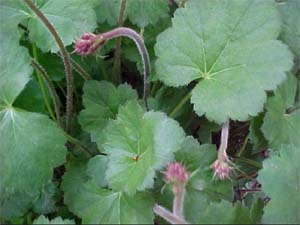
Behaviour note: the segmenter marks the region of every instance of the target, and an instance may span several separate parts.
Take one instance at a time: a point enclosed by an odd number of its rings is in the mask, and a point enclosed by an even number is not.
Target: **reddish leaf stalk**
[[[229,120],[222,126],[221,137],[221,142],[220,146],[218,150],[218,156],[217,160],[213,163],[211,167],[214,171],[214,177],[216,177],[222,180],[228,179],[230,174],[232,170],[232,168],[230,165],[231,163],[228,157],[226,152],[228,144],[229,132]]]
[[[103,33],[99,36],[103,38],[103,40],[107,41],[114,38],[125,36],[133,40],[137,47],[142,59],[144,70],[144,82],[143,99],[147,108],[147,101],[146,101],[148,94],[149,87],[148,80],[149,75],[151,71],[150,62],[148,52],[142,39],[138,33],[133,30],[129,28],[121,27],[120,27],[104,33]]]
[[[67,94],[66,115],[66,129],[67,133],[70,133],[72,129],[72,122],[73,100],[73,79],[72,74],[71,63],[69,55],[63,44],[62,40],[55,29],[49,21],[45,16],[35,5],[31,0],[25,0],[26,3],[31,10],[37,15],[47,28],[50,32],[54,38],[60,50],[63,62],[65,68],[65,72],[67,85]]]
[[[172,213],[163,207],[157,204],[156,204],[153,209],[154,213],[165,219],[167,221],[172,224],[189,224],[188,222]]]
[[[98,48],[103,45],[109,40],[115,38],[121,37],[123,36],[128,37],[133,40],[137,47],[142,59],[144,70],[144,82],[143,99],[145,103],[147,109],[148,109],[147,100],[146,102],[148,96],[149,88],[148,78],[151,70],[149,57],[148,52],[142,39],[138,33],[131,29],[123,27],[119,27],[107,32],[98,35],[90,33],[84,33],[75,43],[75,47],[74,52],[75,52],[83,56],[89,55],[95,53]]]

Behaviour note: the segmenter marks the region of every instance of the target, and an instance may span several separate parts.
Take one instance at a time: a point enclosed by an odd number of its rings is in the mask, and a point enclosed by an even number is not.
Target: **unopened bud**
[[[80,38],[76,40],[74,48],[75,48],[73,52],[75,52],[79,54],[84,56],[89,55],[95,53],[99,46],[104,44],[105,43],[105,39],[104,41],[101,36],[93,34],[94,33],[84,33],[84,34],[80,36]]]
[[[169,163],[167,167],[167,171],[164,172],[165,178],[165,179],[168,183],[177,184],[184,184],[188,181],[189,177],[189,173],[181,163],[175,162],[171,162],[173,163]]]

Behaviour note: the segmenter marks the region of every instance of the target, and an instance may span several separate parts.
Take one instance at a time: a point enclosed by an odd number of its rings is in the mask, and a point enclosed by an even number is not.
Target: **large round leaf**
[[[46,116],[34,113],[18,111],[12,108],[6,108],[0,112],[0,140],[1,146],[0,150],[1,166],[0,172],[1,182],[0,186],[1,196],[1,217],[8,218],[21,216],[30,205],[32,201],[38,197],[39,191],[51,181],[54,167],[61,165],[65,161],[66,150],[64,145],[66,140],[61,130],[58,129],[55,123],[49,120]]]
[[[186,3],[184,8],[177,10],[172,21],[172,26],[158,36],[155,51],[158,58],[156,65],[157,75],[165,84],[172,86],[179,86],[186,85],[195,80],[199,82],[192,91],[191,101],[198,115],[206,114],[209,119],[223,124],[228,118],[236,120],[245,120],[250,116],[255,115],[262,110],[266,97],[265,91],[274,89],[285,78],[285,72],[292,67],[292,56],[288,48],[276,39],[280,31],[280,25],[279,18],[274,1],[264,0],[227,0],[223,1],[215,0],[191,0]]]
[[[145,113],[139,104],[135,101],[130,101],[125,105],[120,107],[116,120],[110,122],[105,131],[106,135],[104,147],[109,156],[109,161],[108,168],[106,173],[108,182],[114,190],[123,191],[133,195],[137,190],[142,190],[153,186],[153,179],[155,175],[155,171],[160,169],[173,159],[173,152],[179,149],[183,140],[185,135],[183,130],[176,121],[169,118],[164,113],[150,111]]]

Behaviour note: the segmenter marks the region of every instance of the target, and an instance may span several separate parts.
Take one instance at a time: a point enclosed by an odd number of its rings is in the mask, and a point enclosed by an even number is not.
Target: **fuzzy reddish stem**
[[[120,37],[125,36],[133,40],[137,47],[142,59],[144,70],[144,82],[143,99],[147,108],[148,108],[147,101],[147,99],[149,88],[148,78],[151,71],[150,62],[148,52],[142,39],[138,33],[133,30],[129,28],[121,27],[119,27],[107,32],[100,34],[100,38],[106,41],[111,39]]]

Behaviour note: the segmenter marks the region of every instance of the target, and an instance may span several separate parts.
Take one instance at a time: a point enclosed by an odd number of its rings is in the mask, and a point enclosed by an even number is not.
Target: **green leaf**
[[[90,159],[87,165],[86,173],[91,179],[95,181],[95,182],[99,187],[103,187],[107,186],[107,182],[105,178],[105,173],[108,161],[107,157],[99,155]]]
[[[282,145],[280,149],[280,155],[271,157],[264,162],[264,167],[259,173],[258,180],[262,184],[262,188],[271,199],[264,209],[263,222],[265,224],[300,224],[300,192],[299,194],[300,187],[300,168],[299,164],[300,160],[300,148],[289,145]]]
[[[89,31],[93,31],[97,27],[96,20],[96,16],[93,8],[95,5],[95,1],[91,0],[87,1],[77,0],[48,0],[40,9],[44,14],[57,31],[63,41],[64,45],[68,45],[72,43],[74,39],[78,37],[83,33]],[[30,19],[28,25],[30,32],[29,34],[31,39],[35,42],[40,49],[45,52],[51,50],[51,52],[57,52],[59,49],[54,39],[51,34],[42,22],[34,15],[32,19]]]
[[[148,24],[156,24],[160,18],[167,17],[169,11],[168,2],[164,0],[127,0],[126,3],[124,19],[128,18],[133,24],[137,25],[141,28],[145,28]],[[116,25],[118,20],[121,3],[121,0],[100,0],[96,8],[97,17],[98,23],[102,23],[106,22],[111,25]]]
[[[296,91],[297,79],[290,73],[285,82],[275,91],[275,95],[268,100],[266,106],[267,112],[265,116],[263,125],[262,125],[261,129],[269,143],[271,147],[277,149],[283,144],[292,144],[299,147],[300,145],[300,111],[299,109],[289,113],[288,110],[294,106]]]
[[[30,206],[32,201],[37,198],[44,185],[48,184],[52,178],[53,168],[62,164],[65,160],[66,150],[64,145],[66,141],[62,131],[58,129],[55,123],[49,120],[46,116],[34,113],[19,111],[12,108],[6,108],[0,112],[0,130],[1,134],[0,139],[1,146],[0,150],[1,166],[0,174],[1,180],[0,188],[1,194],[1,217],[6,218],[20,217]]]
[[[151,197],[148,193],[138,193],[133,196],[127,196],[126,194],[105,189],[98,186],[95,181],[95,176],[88,178],[87,173],[96,175],[98,171],[100,177],[104,173],[96,168],[98,167],[87,167],[84,162],[73,162],[67,166],[67,171],[63,178],[62,188],[65,194],[64,201],[72,212],[81,218],[84,224],[121,224],[149,224],[153,222],[153,217],[152,208],[154,203]],[[95,157],[89,161],[89,165],[95,158]]]
[[[33,224],[75,224],[75,221],[74,220],[66,219],[62,219],[61,217],[57,217],[51,220],[50,220],[44,216],[43,215],[39,216],[36,220],[34,220]]]
[[[260,114],[253,118],[252,119],[250,123],[249,132],[249,137],[251,141],[254,146],[253,149],[257,149],[259,151],[267,146],[268,144],[261,130],[261,127],[263,123],[264,115],[265,114],[261,113]]]
[[[213,179],[213,172],[210,167],[217,158],[217,154],[216,147],[210,144],[206,144],[200,145],[197,140],[190,136],[188,136],[183,143],[181,149],[176,154],[176,160],[181,162],[187,167],[191,174],[191,177],[188,183],[187,188],[187,195],[201,195],[205,196],[210,201],[217,201],[223,199],[229,200],[229,201],[233,199],[232,183],[229,180],[225,181],[220,181]],[[189,203],[187,200],[187,206]]]
[[[136,101],[130,101],[125,106],[121,106],[116,120],[110,122],[105,130],[106,137],[104,146],[109,158],[109,164],[106,174],[109,185],[115,190],[120,191],[124,191],[130,194],[134,194],[138,190],[143,190],[153,186],[153,179],[155,175],[155,171],[163,168],[173,157],[173,152],[179,149],[183,140],[185,135],[183,130],[176,121],[172,120],[162,113],[152,111],[144,113],[144,111]]]
[[[206,204],[203,210],[197,212],[199,213],[194,212],[193,218],[190,218],[189,222],[191,222],[195,224],[252,224],[257,223],[257,220],[254,215],[251,215],[251,213],[250,209],[241,205],[241,203],[237,203],[233,206],[230,202],[223,201],[219,203],[214,202],[207,205],[204,201],[202,204]]]
[[[108,0],[110,1],[104,0],[99,0],[98,3],[97,7],[95,9],[97,17],[97,21],[100,23],[102,23],[106,22],[110,25],[116,25],[118,21],[118,18],[121,4],[121,0]]]
[[[116,88],[113,84],[106,81],[86,81],[83,89],[84,93],[83,98],[83,102],[85,109],[80,112],[79,118],[79,122],[82,126],[84,130],[90,133],[92,141],[97,142],[99,148],[103,148],[101,146],[102,141],[103,131],[107,124],[110,119],[114,119],[118,111],[118,106],[125,104],[129,100],[133,100],[138,98],[137,92],[130,87],[129,85],[125,84],[121,84]]]
[[[33,209],[34,212],[40,214],[47,214],[55,212],[56,208],[55,205],[55,201],[53,198],[56,192],[56,187],[54,183],[50,182],[50,183],[45,185],[43,189],[41,191],[39,198],[34,202]]]
[[[128,18],[132,23],[137,25],[141,28],[145,28],[147,25],[152,24],[156,24],[160,18],[167,17],[169,12],[168,1],[162,0],[127,0],[127,3],[126,14]]]
[[[282,22],[283,20],[282,26],[282,30],[280,35],[280,39],[284,41],[290,48],[293,52],[295,54],[296,58],[295,58],[298,63],[300,63],[300,22],[299,24],[300,19],[299,15],[300,7],[300,2],[297,0],[289,0],[277,5],[281,14]]]
[[[27,84],[23,90],[13,103],[13,106],[19,108],[33,112],[47,113],[43,96],[39,85],[36,81],[32,79]],[[48,98],[50,102],[51,102],[51,98]]]
[[[1,41],[0,48],[0,69],[1,67],[0,76],[0,110],[6,106],[11,106],[16,98],[24,88],[29,80],[29,76],[32,72],[32,69],[30,65],[30,57],[27,50],[23,47],[16,46],[13,40],[9,40]]]
[[[62,1],[58,0],[48,0],[43,4],[37,5],[57,31],[61,38],[65,46],[71,44],[75,38],[79,37],[83,32],[92,31],[97,27],[96,20],[96,16],[94,10],[95,0],[84,1],[80,0],[66,0]],[[41,50],[45,52],[49,51],[56,52],[59,50],[54,38],[49,31],[36,15],[28,8],[24,1],[20,0],[10,0],[6,1],[2,1],[0,12],[4,12],[4,15],[9,15],[3,18],[5,21],[4,25],[9,27],[4,29],[4,34],[9,34],[16,40],[17,25],[22,19],[29,18],[28,25],[30,39],[34,41]]]
[[[275,3],[271,1],[250,0],[240,1],[235,0],[219,1],[191,0],[186,3],[184,8],[177,9],[172,22],[172,27],[166,30],[158,36],[155,51],[158,58],[156,65],[157,74],[159,79],[169,86],[181,86],[186,85],[195,80],[199,81],[192,92],[191,101],[194,105],[194,109],[199,116],[205,114],[208,119],[222,124],[229,118],[242,121],[247,120],[249,116],[254,116],[263,109],[263,105],[266,99],[266,90],[273,90],[285,77],[285,72],[292,67],[292,56],[287,47],[280,42],[276,40],[280,30],[280,24]]]
[[[19,22],[29,17],[30,15],[27,8],[22,0],[1,0],[0,5],[0,26],[1,44],[6,41],[10,40],[13,44],[6,47],[10,47],[18,45],[18,41],[20,36],[19,32],[17,28]]]

